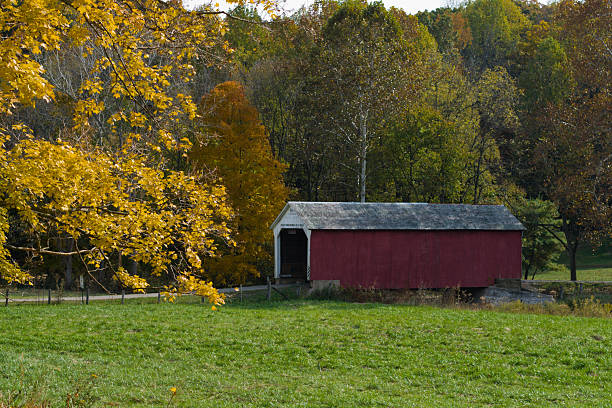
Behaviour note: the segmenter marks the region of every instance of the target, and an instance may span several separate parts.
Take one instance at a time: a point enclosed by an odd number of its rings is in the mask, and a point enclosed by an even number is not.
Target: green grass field
[[[588,281],[612,281],[612,240],[607,240],[598,248],[594,250],[586,244],[578,249],[576,258],[577,266],[577,279]],[[569,271],[565,272],[559,271],[547,271],[536,275],[535,279],[540,280],[570,280],[570,275]],[[566,253],[562,253],[558,262],[569,267],[569,260]]]
[[[612,319],[521,314],[393,305],[294,300],[281,302],[247,302],[228,305],[213,313],[207,305],[182,303],[177,305],[144,303],[42,306],[14,306],[0,309],[0,392],[6,397],[19,390],[48,399],[55,406],[65,406],[66,395],[91,379],[94,385],[80,388],[80,395],[92,395],[96,406],[167,406],[171,386],[178,389],[172,404],[183,407],[610,407],[612,403]]]
[[[602,245],[594,250],[587,244],[585,244],[578,249],[576,259],[578,268],[585,268],[608,267],[612,268],[612,239],[608,239],[610,240],[604,241]],[[560,258],[560,262],[566,265],[569,265],[569,260],[567,254],[563,253]]]
[[[612,281],[612,267],[607,268],[577,268],[577,279],[581,281]],[[537,280],[569,280],[570,278],[569,272],[557,271],[546,271],[548,272],[538,273],[535,278]]]

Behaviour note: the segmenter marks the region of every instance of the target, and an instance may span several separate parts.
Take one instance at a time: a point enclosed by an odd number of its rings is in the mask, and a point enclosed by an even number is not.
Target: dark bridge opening
[[[283,229],[280,233],[281,264],[280,275],[281,278],[297,278],[305,280],[307,276],[306,272],[307,266],[307,237],[302,229]]]

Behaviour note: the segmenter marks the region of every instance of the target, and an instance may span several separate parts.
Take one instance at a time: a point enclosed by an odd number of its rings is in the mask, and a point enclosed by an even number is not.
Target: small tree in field
[[[271,263],[271,235],[268,228],[283,206],[288,194],[288,189],[284,186],[282,176],[285,166],[274,158],[265,129],[260,121],[258,111],[247,101],[242,85],[230,81],[219,85],[203,98],[199,108],[202,116],[202,131],[195,143],[190,156],[193,163],[197,168],[213,170],[215,174],[227,189],[231,205],[236,213],[233,223],[237,232],[235,236],[236,245],[220,258],[209,260],[207,270],[213,280],[218,284],[231,284],[244,283],[247,277],[259,275],[258,267]]]
[[[559,256],[564,249],[564,245],[550,232],[550,228],[558,228],[561,222],[558,217],[558,212],[553,202],[536,199],[531,200],[524,200],[515,206],[514,210],[526,229],[523,234],[522,261],[522,266],[524,279],[528,279],[530,275],[534,278],[536,273],[558,267],[554,262]]]

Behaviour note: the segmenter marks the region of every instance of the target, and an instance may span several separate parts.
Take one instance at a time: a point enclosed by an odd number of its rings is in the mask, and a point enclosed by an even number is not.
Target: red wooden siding
[[[440,288],[457,286],[466,287],[481,287],[493,285],[495,278],[521,278],[521,231],[473,231],[469,230],[451,231],[333,230],[314,230],[311,235],[310,252],[311,280],[339,280],[342,287],[411,288]]]

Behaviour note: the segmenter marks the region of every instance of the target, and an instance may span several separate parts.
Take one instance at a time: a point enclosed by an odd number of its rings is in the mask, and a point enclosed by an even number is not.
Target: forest
[[[0,242],[0,276],[7,284],[74,287],[83,275],[88,285],[104,290],[161,288],[169,297],[192,291],[218,305],[224,301],[213,287],[245,284],[272,273],[272,236],[268,228],[288,199],[308,201],[354,201],[504,204],[523,222],[523,273],[526,278],[554,267],[561,251],[569,258],[569,277],[576,281],[576,251],[608,243],[612,233],[612,4],[611,0],[563,0],[546,5],[533,0],[470,0],[459,5],[411,15],[378,2],[322,0],[288,15],[273,1],[235,1],[228,12],[207,4],[188,11],[176,0],[6,0],[0,13]]]

